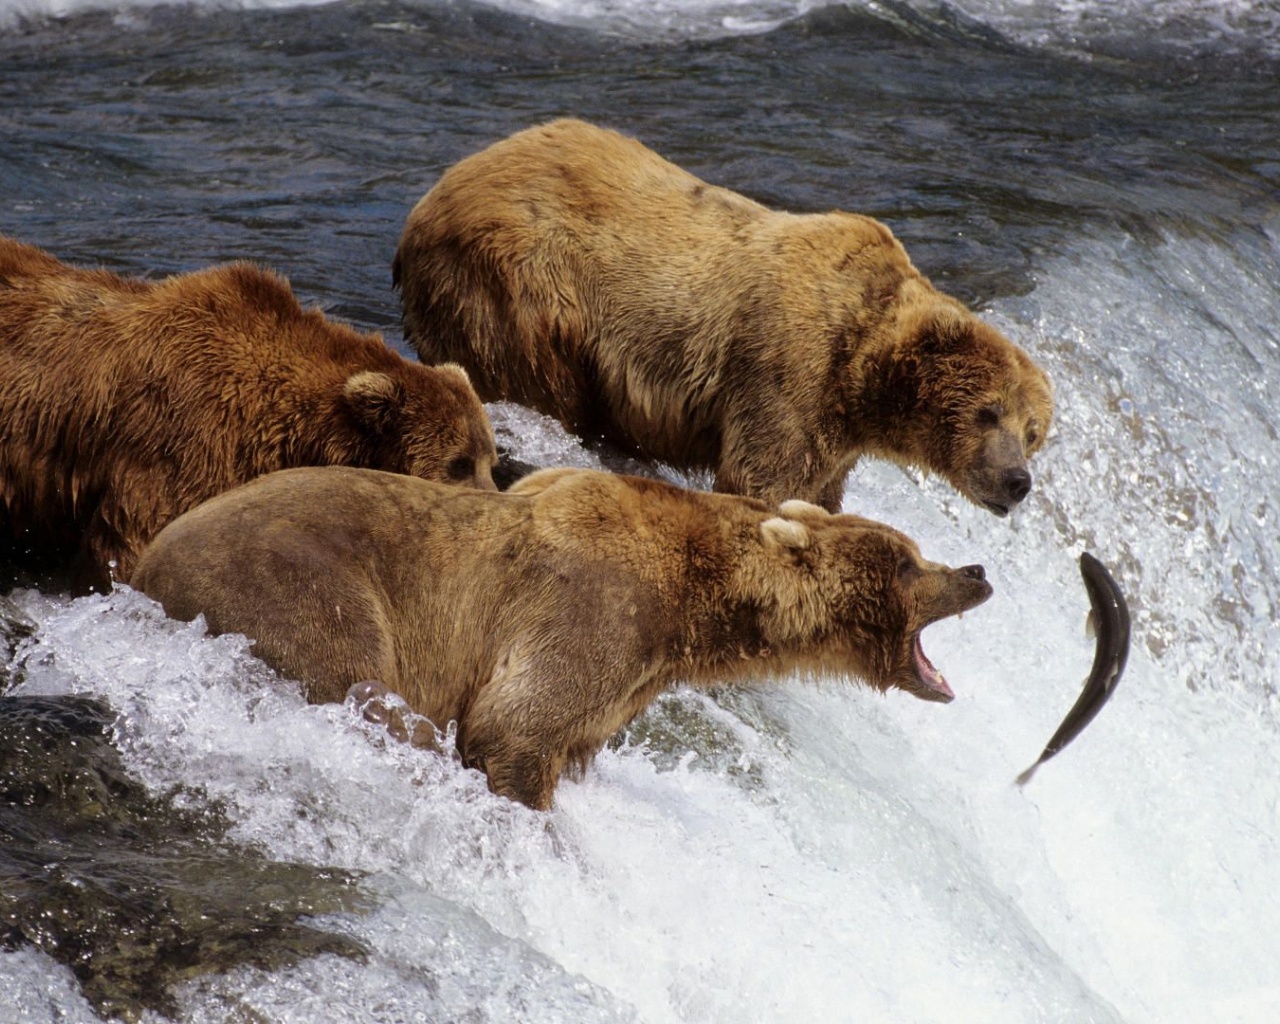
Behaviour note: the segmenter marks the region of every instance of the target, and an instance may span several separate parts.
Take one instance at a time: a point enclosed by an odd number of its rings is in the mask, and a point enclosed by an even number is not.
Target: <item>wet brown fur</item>
[[[913,638],[926,624],[980,604],[991,592],[977,568],[953,569],[923,560],[912,540],[887,526],[793,501],[777,509],[753,499],[685,490],[664,482],[577,469],[541,470],[504,493],[463,490],[382,473],[333,468],[283,471],[216,498],[170,524],[142,555],[133,582],[180,620],[203,614],[213,632],[241,632],[255,639],[254,652],[283,674],[303,681],[312,701],[341,701],[354,684],[377,679],[440,727],[458,721],[457,745],[467,763],[486,771],[493,791],[544,809],[562,772],[584,765],[608,738],[678,679],[705,685],[748,677],[777,678],[796,671],[862,680],[881,691],[897,686],[924,697],[912,661]]]
[[[460,368],[427,368],[388,349],[377,335],[362,334],[300,306],[285,280],[249,264],[237,263],[151,282],[68,266],[39,249],[0,236],[0,558],[33,570],[71,569],[79,586],[107,587],[111,561],[116,579],[127,580],[138,552],[163,525],[197,503],[263,473],[296,465],[351,464],[488,487],[495,454],[492,432],[483,408]]]
[[[608,438],[652,459],[716,470],[716,489],[776,501],[799,497],[838,510],[848,470],[866,454],[937,472],[973,501],[990,507],[1015,503],[1000,493],[1002,471],[1025,464],[1042,443],[1053,411],[1048,380],[1022,350],[921,276],[887,227],[871,218],[843,212],[803,215],[772,211],[734,192],[706,184],[628,137],[575,120],[560,120],[516,134],[451,167],[409,214],[392,268],[402,299],[406,336],[425,361],[453,360],[467,368],[482,398],[517,400],[556,417],[570,430]]]

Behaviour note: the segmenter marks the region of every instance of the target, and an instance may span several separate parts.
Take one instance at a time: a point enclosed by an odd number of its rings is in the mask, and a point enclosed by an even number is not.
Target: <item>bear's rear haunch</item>
[[[955,569],[923,560],[914,541],[885,525],[793,500],[775,508],[753,499],[687,490],[662,482],[584,470],[549,468],[522,479],[507,494],[452,488],[404,476],[334,467],[279,471],[219,496],[170,523],[141,556],[132,582],[179,620],[204,615],[212,632],[242,632],[254,640],[253,651],[282,674],[303,682],[312,701],[341,701],[354,684],[376,679],[441,728],[456,720],[458,748],[465,762],[486,772],[492,790],[537,808],[548,808],[561,773],[584,766],[609,737],[678,680],[705,685],[747,677],[781,677],[794,671],[861,680],[881,691],[897,687],[929,701],[951,701],[953,691],[922,651],[919,634],[928,624],[979,605],[992,594],[980,565]]]
[[[1042,445],[1053,409],[1047,377],[1018,347],[920,275],[888,228],[871,218],[842,212],[808,215],[778,212],[690,175],[632,139],[576,120],[560,120],[516,134],[452,166],[410,213],[392,266],[401,294],[406,337],[426,362],[455,361],[466,367],[484,400],[514,399],[549,414],[583,436],[603,436],[650,459],[715,469],[715,490],[779,501],[799,497],[838,512],[847,474],[863,454],[885,458],[940,474],[971,501],[1004,516],[1031,490],[1027,458]]]

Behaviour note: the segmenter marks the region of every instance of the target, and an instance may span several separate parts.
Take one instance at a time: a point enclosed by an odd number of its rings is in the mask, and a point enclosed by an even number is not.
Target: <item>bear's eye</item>
[[[986,428],[998,426],[1003,410],[999,405],[988,405],[979,409],[976,415],[976,419],[979,426]]]
[[[914,560],[910,557],[904,555],[900,560],[898,564],[898,575],[899,579],[909,579],[915,576],[919,571]]]
[[[1027,429],[1025,437],[1025,444],[1028,449],[1034,448],[1039,441],[1040,437],[1037,427],[1031,424]]]
[[[459,480],[473,476],[475,472],[475,459],[470,456],[458,456],[451,461],[446,468],[446,475],[452,480]]]

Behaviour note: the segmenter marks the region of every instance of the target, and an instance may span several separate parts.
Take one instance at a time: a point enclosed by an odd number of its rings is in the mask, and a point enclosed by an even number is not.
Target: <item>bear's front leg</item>
[[[486,771],[492,791],[539,809],[549,809],[556,784],[568,765],[584,765],[615,731],[639,709],[632,698],[644,672],[646,643],[639,634],[638,622],[654,622],[653,597],[641,592],[628,575],[615,568],[592,563],[565,578],[559,605],[546,619],[528,625],[528,633],[501,654],[487,683],[481,686],[459,722],[458,747],[465,761]]]
[[[819,492],[815,503],[822,507],[832,514],[839,514],[842,510],[848,474],[847,470],[838,474],[824,485]]]
[[[486,773],[491,791],[543,811],[551,807],[554,790],[566,761],[562,718],[569,713],[549,677],[545,655],[541,658],[524,645],[516,644],[500,657],[489,680],[480,689],[459,722],[458,749],[465,763]]]
[[[73,586],[77,593],[97,592],[105,593],[111,590],[114,582],[129,582],[137,557],[137,552],[144,546],[142,542],[132,545],[107,523],[106,514],[100,508],[95,511],[83,536],[73,564]]]
[[[467,763],[484,771],[488,779],[490,789],[496,794],[518,801],[536,810],[548,810],[552,807],[554,790],[565,764],[564,754],[539,745],[517,741],[513,741],[474,757],[467,756]]]
[[[793,432],[779,429],[764,437],[756,433],[726,437],[716,474],[714,489],[718,492],[744,495],[762,500],[774,506],[788,500],[798,499],[822,505],[832,511],[838,511],[843,496],[843,474],[839,482],[839,495],[835,496],[829,480],[830,460],[820,454],[813,440]],[[836,506],[833,510],[828,502],[833,500]]]

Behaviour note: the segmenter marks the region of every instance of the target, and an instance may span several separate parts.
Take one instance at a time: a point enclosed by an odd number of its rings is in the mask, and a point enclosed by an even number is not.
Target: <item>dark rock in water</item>
[[[34,945],[75,973],[88,1000],[100,1014],[134,1020],[147,1008],[173,1017],[177,1008],[170,988],[182,980],[244,964],[272,970],[326,952],[363,960],[367,951],[358,941],[302,921],[307,915],[363,911],[370,902],[355,873],[271,861],[260,852],[228,842],[223,814],[189,793],[155,797],[129,776],[109,738],[117,715],[101,701],[79,696],[0,696],[0,946]]]
[[[673,692],[663,694],[610,740],[608,746],[614,750],[624,745],[645,746],[651,763],[661,772],[673,771],[695,755],[704,770],[721,774],[745,791],[763,793],[767,788],[762,766],[730,725],[700,709],[703,701],[725,710],[736,719],[767,730],[772,724],[763,723],[752,693],[748,689],[727,686],[708,689],[704,694],[687,695]]]
[[[499,446],[498,451],[498,459],[492,470],[492,474],[495,484],[500,491],[505,491],[521,478],[541,468],[518,458],[507,448]]]
[[[3,660],[0,664],[0,693],[4,692],[18,681],[12,664],[19,644],[34,633],[35,626],[13,603],[8,597],[0,594],[0,656]]]

